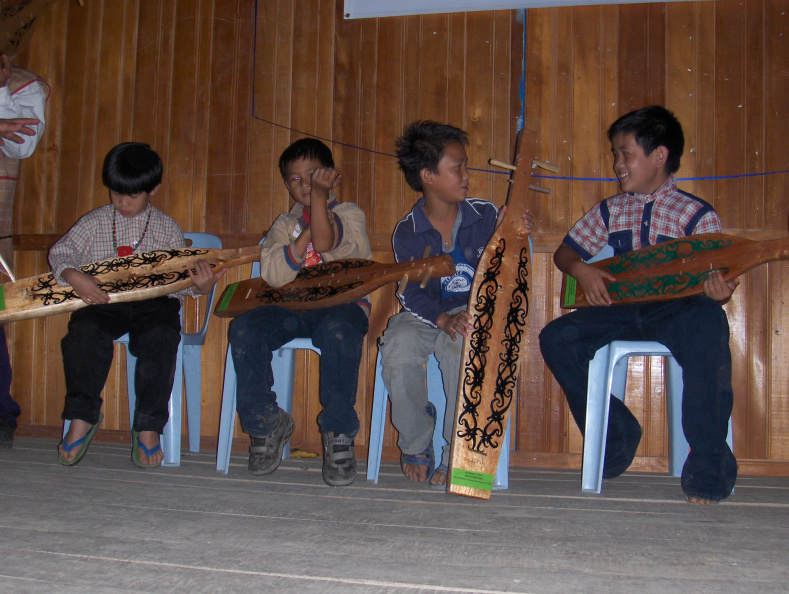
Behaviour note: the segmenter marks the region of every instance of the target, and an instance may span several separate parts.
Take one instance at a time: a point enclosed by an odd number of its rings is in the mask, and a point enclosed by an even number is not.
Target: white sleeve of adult
[[[44,130],[45,120],[46,94],[39,82],[33,81],[11,94],[7,86],[0,88],[0,118],[4,119],[21,118],[34,118],[39,120],[40,124],[28,126],[35,131],[35,135],[29,136],[22,134],[18,135],[24,140],[21,145],[6,139],[0,149],[7,157],[15,159],[24,159],[33,153]]]

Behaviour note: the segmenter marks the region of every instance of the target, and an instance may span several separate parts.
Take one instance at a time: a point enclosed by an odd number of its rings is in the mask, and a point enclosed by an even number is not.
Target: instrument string
[[[396,155],[351,143],[347,143],[333,138],[323,137],[310,132],[293,128],[266,118],[257,114],[255,97],[256,89],[256,82],[253,75],[252,104],[252,118],[287,131],[308,136],[333,144],[359,150],[363,152],[390,157],[396,160]],[[765,176],[789,173],[789,169],[766,172],[680,178],[676,178],[677,181],[719,180]],[[603,177],[581,177],[531,174],[533,178],[568,181],[610,182],[619,180],[617,178]],[[510,176],[510,171],[503,171],[469,167],[468,170],[484,173],[490,173]],[[258,0],[255,1],[255,24],[254,28],[255,48],[257,47]],[[256,72],[256,50],[253,59],[253,72]],[[524,30],[525,28],[525,14],[524,16]]]

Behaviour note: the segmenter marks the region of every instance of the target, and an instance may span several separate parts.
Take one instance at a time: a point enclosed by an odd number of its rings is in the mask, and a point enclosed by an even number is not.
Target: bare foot
[[[447,473],[441,469],[437,469],[433,474],[430,480],[430,485],[437,486],[441,486],[446,485],[447,481]]]
[[[427,478],[428,472],[430,468],[427,464],[429,459],[427,455],[415,455],[414,458],[425,460],[425,464],[421,465],[417,464],[409,464],[401,461],[401,468],[406,477],[415,482],[424,482]]]
[[[150,456],[147,455],[143,447],[138,447],[138,452],[140,463],[144,466],[158,466],[163,460],[164,455],[160,447],[156,452],[152,452]],[[139,431],[139,444],[145,446],[149,451],[156,447],[159,443],[159,434],[154,431]]]
[[[63,440],[58,446],[58,452],[60,457],[67,462],[72,462],[78,454],[81,448],[77,447],[72,448],[68,453],[64,447],[63,443],[73,444],[80,439],[86,436],[92,428],[92,425],[82,420],[77,419],[73,419],[70,424],[69,430]]]
[[[688,503],[695,504],[705,506],[709,506],[715,503],[714,501],[706,499],[695,497],[687,497]]]

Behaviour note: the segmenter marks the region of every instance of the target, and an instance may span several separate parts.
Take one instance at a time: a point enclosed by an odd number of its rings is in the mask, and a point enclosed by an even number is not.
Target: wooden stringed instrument
[[[232,284],[227,287],[218,301],[214,314],[220,317],[234,317],[260,306],[273,305],[297,311],[317,309],[353,302],[390,282],[400,281],[400,292],[404,289],[406,281],[418,279],[425,285],[431,275],[447,276],[455,273],[455,265],[450,255],[444,255],[435,257],[392,264],[383,264],[368,260],[336,260],[302,268],[292,282],[280,287],[272,287],[260,278],[254,278]]]
[[[534,192],[551,191],[532,182],[531,172],[534,164],[557,172],[557,167],[534,161],[536,133],[522,129],[518,138],[515,165],[506,167],[512,169],[505,216],[489,241],[476,268],[467,310],[473,317],[473,330],[465,340],[457,398],[455,426],[452,439],[447,492],[482,499],[490,497],[501,448],[509,447],[504,438],[515,393],[519,364],[526,353],[520,349],[527,322],[530,288],[530,253],[528,237],[524,232],[521,217],[526,209],[527,198]]]
[[[697,234],[664,242],[590,264],[617,277],[615,281],[605,283],[613,303],[619,304],[645,302],[679,298],[702,293],[704,281],[711,271],[720,270],[725,280],[731,280],[759,265],[778,260],[789,259],[789,238],[761,241],[757,241],[725,234]],[[590,306],[574,277],[564,275],[561,292],[561,307],[569,309]]]
[[[110,295],[111,302],[120,302],[140,300],[171,294],[190,287],[193,283],[188,274],[197,259],[206,260],[216,271],[254,261],[259,258],[260,245],[234,249],[185,248],[151,251],[80,266],[80,270],[100,280],[99,287]],[[0,323],[29,319],[70,312],[86,306],[71,286],[59,286],[53,275],[49,273],[26,278],[0,285]]]

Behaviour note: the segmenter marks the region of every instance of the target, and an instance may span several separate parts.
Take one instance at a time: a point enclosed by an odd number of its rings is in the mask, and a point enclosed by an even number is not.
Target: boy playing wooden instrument
[[[318,419],[323,441],[323,479],[330,486],[349,486],[356,477],[354,438],[360,426],[355,405],[363,341],[369,327],[370,301],[366,298],[357,302],[307,311],[293,311],[276,306],[262,306],[238,316],[230,323],[229,340],[237,377],[237,410],[243,431],[251,436],[248,471],[257,476],[273,473],[280,463],[285,444],[296,427],[291,416],[277,405],[271,365],[273,352],[295,338],[306,337],[320,350],[320,401],[323,407]],[[270,286],[279,287],[293,281],[302,267],[339,259],[372,259],[372,250],[367,236],[364,212],[355,204],[338,202],[332,190],[341,182],[341,173],[335,169],[332,153],[326,145],[314,138],[303,138],[291,144],[280,156],[279,168],[288,193],[295,203],[289,212],[279,216],[269,230],[261,250],[261,276]]]
[[[710,204],[678,189],[673,175],[679,168],[685,141],[680,123],[662,106],[650,106],[629,113],[616,120],[607,131],[614,160],[613,165],[622,193],[598,203],[572,227],[553,257],[559,270],[576,278],[592,307],[577,310],[553,321],[544,328],[539,338],[543,357],[565,393],[573,418],[583,433],[585,422],[589,363],[598,349],[614,340],[649,340],[664,344],[683,368],[683,429],[691,450],[682,472],[682,487],[690,503],[707,504],[720,501],[732,493],[738,466],[726,440],[733,401],[728,321],[721,305],[727,303],[740,281],[725,281],[719,270],[709,275],[704,284],[704,295],[650,303],[612,305],[604,282],[616,280],[614,276],[584,262],[610,244],[617,255],[668,240],[700,233],[721,233],[721,221]],[[638,422],[621,400],[611,396],[603,478],[614,478],[630,467],[643,432]]]
[[[58,446],[59,463],[68,466],[75,465],[82,459],[103,418],[101,392],[109,372],[114,352],[113,341],[128,332],[130,338],[128,348],[137,358],[135,373],[136,410],[132,424],[132,461],[142,469],[160,466],[164,456],[158,439],[168,420],[168,405],[173,384],[178,344],[180,340],[180,295],[197,297],[208,293],[225,271],[215,275],[206,261],[197,260],[194,272],[188,271],[195,286],[176,294],[137,301],[110,303],[110,296],[99,287],[96,278],[80,271],[79,266],[116,257],[152,251],[185,247],[184,235],[176,221],[155,208],[150,202],[161,186],[162,160],[147,144],[129,142],[115,146],[104,159],[102,181],[108,189],[111,204],[90,211],[50,248],[49,261],[53,274],[60,284],[72,286],[77,294],[88,306],[73,312],[68,325],[68,332],[61,342],[67,391],[62,419],[71,421],[68,432]]]
[[[410,187],[423,194],[411,211],[396,227],[392,238],[396,262],[423,258],[428,247],[431,255],[451,254],[457,270],[453,276],[431,279],[423,289],[419,283],[408,283],[399,298],[405,310],[392,317],[379,343],[382,360],[382,375],[392,404],[392,421],[399,433],[398,445],[401,451],[401,468],[410,481],[423,482],[429,477],[431,486],[442,488],[446,484],[450,445],[443,447],[440,463],[433,473],[434,459],[432,437],[437,419],[435,409],[428,399],[425,364],[431,354],[435,354],[441,369],[447,405],[443,422],[445,440],[450,444],[455,421],[456,399],[464,339],[473,329],[473,319],[466,309],[476,267],[488,241],[505,211],[486,200],[467,197],[470,177],[465,147],[468,142],[466,132],[451,125],[419,120],[407,126],[397,144],[398,163]],[[531,232],[531,216],[525,213],[523,217],[526,232]]]

